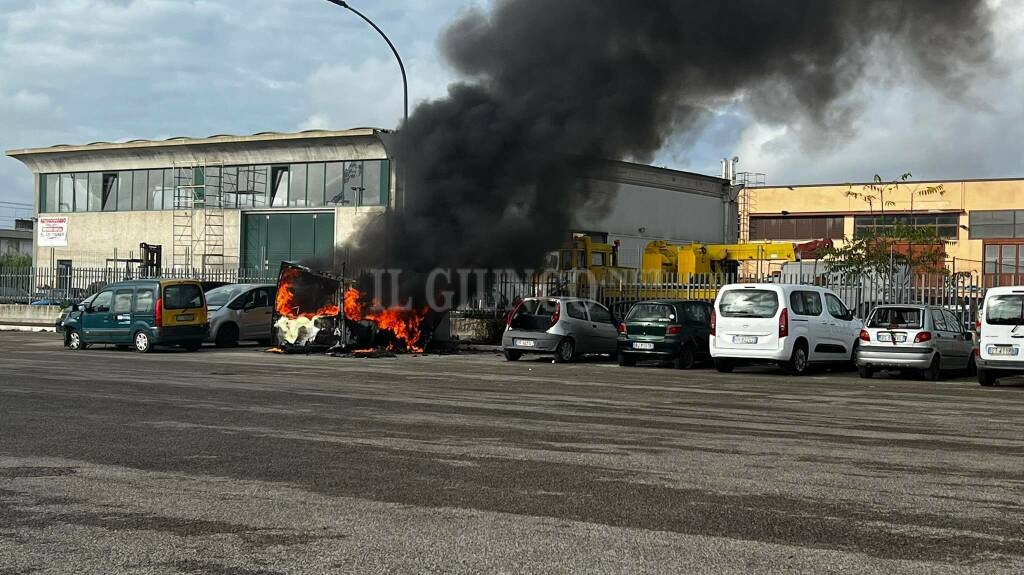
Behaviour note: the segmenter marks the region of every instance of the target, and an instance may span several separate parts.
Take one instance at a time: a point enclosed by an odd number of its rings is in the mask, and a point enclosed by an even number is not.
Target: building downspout
[[[726,193],[723,199],[723,235],[724,243],[736,243],[738,240],[739,220],[738,199],[739,195],[745,187],[743,184],[729,185],[725,186]],[[732,222],[733,226],[730,230],[730,222]],[[732,210],[735,205],[736,209]]]

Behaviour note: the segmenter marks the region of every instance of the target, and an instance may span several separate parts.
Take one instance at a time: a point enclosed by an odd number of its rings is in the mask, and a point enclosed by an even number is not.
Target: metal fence
[[[713,301],[722,286],[734,283],[814,284],[832,290],[860,317],[864,318],[879,304],[925,304],[941,306],[956,314],[965,325],[972,324],[983,301],[984,289],[977,275],[893,274],[882,277],[843,277],[832,274],[804,275],[774,275],[762,277],[741,277],[719,274],[675,277],[664,274],[655,277],[629,270],[600,277],[585,273],[545,273],[524,275],[513,272],[491,272],[479,277],[462,297],[456,311],[463,316],[499,317],[511,309],[517,301],[525,297],[568,296],[596,299],[621,314],[634,302],[652,299],[686,299]],[[208,268],[147,270],[136,268],[76,268],[0,268],[0,303],[47,303],[60,305],[85,298],[112,282],[149,277],[186,278],[204,281],[234,283],[276,283],[278,270]]]
[[[225,269],[221,268],[193,269],[172,268],[153,270],[108,267],[98,268],[67,267],[25,268],[0,268],[0,304],[42,304],[61,305],[79,301],[95,293],[108,284],[120,281],[153,277],[195,279],[202,281],[232,283],[277,283],[277,270],[249,269]]]
[[[875,307],[881,304],[926,304],[944,307],[957,315],[965,326],[972,325],[984,299],[984,290],[978,276],[963,274],[951,275],[898,273],[885,276],[842,277],[837,275],[772,275],[760,277],[743,277],[721,274],[699,274],[676,277],[664,274],[653,277],[629,271],[598,278],[588,274],[563,273],[522,276],[513,273],[488,275],[485,289],[463,300],[458,309],[461,315],[498,316],[510,310],[518,300],[527,297],[550,297],[559,296],[582,297],[600,301],[618,314],[624,314],[633,302],[655,299],[683,299],[713,301],[722,286],[737,283],[764,283],[815,285],[832,290],[861,318],[866,318]]]
[[[580,295],[588,295],[610,307],[621,309],[630,303],[646,299],[671,298],[713,301],[722,286],[737,283],[761,283],[814,285],[834,291],[860,318],[866,318],[876,306],[884,304],[922,304],[940,306],[954,313],[964,326],[972,326],[984,299],[984,291],[978,275],[959,274],[950,276],[937,274],[893,274],[885,276],[844,277],[835,275],[776,275],[764,277],[740,277],[724,275],[697,275],[680,278],[667,278],[654,282],[636,281],[600,282],[596,289],[584,290]]]

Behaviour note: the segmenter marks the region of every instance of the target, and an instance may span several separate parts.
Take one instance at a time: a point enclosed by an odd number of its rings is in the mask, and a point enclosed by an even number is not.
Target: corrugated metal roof
[[[340,131],[324,130],[306,130],[299,132],[286,132],[266,131],[248,135],[219,134],[211,136],[197,138],[186,136],[177,136],[161,140],[136,139],[120,142],[97,141],[82,145],[58,144],[46,147],[7,150],[6,155],[14,157],[21,155],[44,153],[58,151],[64,152],[141,147],[156,147],[168,145],[203,145],[230,141],[237,142],[246,142],[324,137],[346,137],[367,136],[390,131],[378,128],[362,127]]]

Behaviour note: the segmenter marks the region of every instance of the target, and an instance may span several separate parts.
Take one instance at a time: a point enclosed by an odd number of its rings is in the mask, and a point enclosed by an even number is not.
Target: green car
[[[158,345],[180,346],[191,351],[198,350],[210,332],[205,297],[200,282],[192,280],[171,280],[151,279],[126,281],[107,285],[88,302],[74,306],[63,323],[65,346],[71,350],[82,350],[93,344],[112,344],[146,353]]]
[[[685,300],[655,300],[639,302],[633,305],[618,328],[618,358],[620,366],[633,366],[640,360],[672,361],[678,369],[690,369],[698,362],[710,358],[709,349],[710,323],[713,306],[708,302]]]

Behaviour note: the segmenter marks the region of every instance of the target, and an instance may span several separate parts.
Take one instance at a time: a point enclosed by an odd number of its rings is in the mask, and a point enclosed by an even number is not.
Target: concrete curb
[[[0,331],[36,332],[39,333],[45,332],[56,333],[56,329],[53,327],[26,325],[16,325],[0,324]]]

